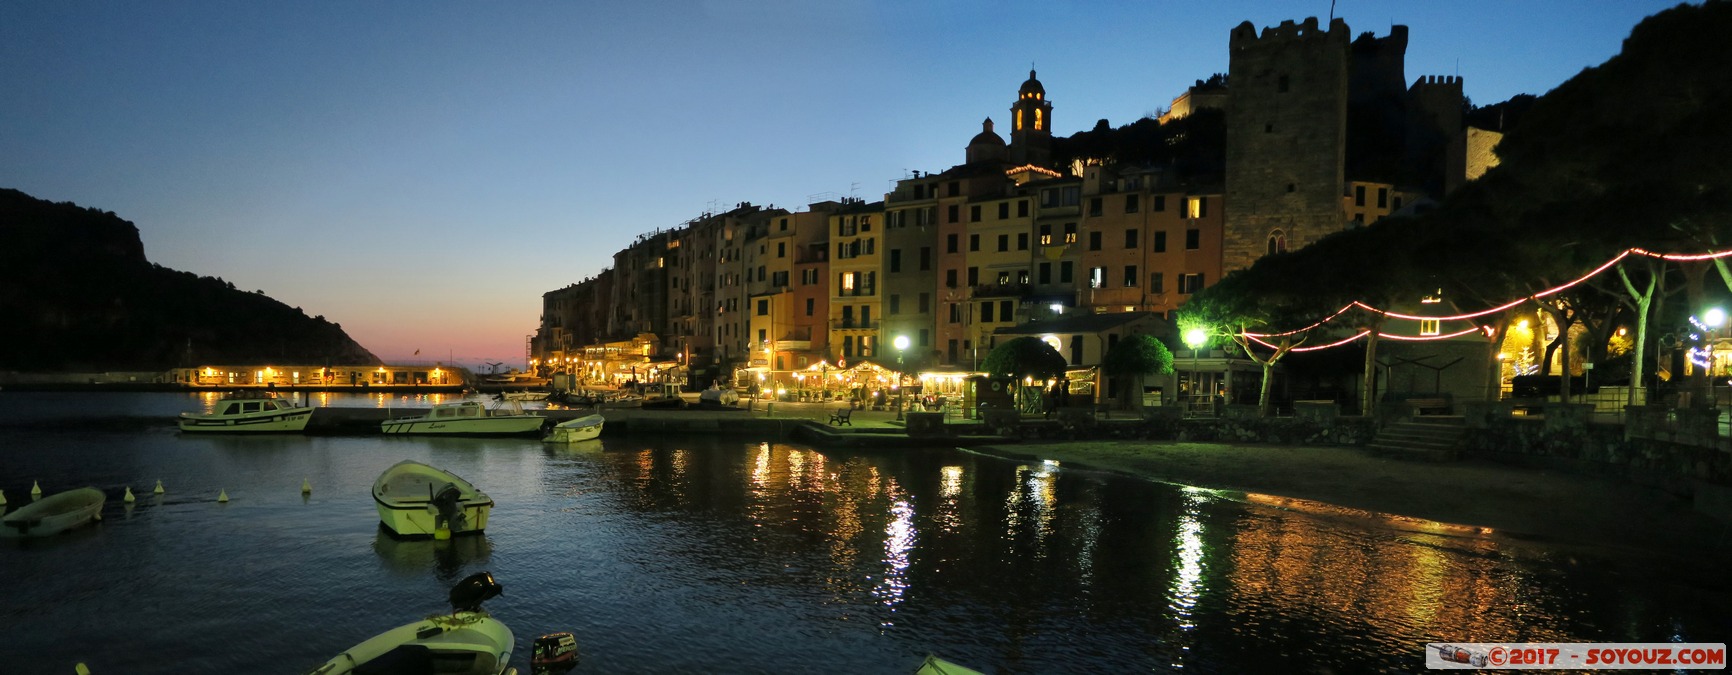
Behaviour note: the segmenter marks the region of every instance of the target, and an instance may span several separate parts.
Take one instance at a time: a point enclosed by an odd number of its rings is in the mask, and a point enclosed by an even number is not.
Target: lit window
[[[1436,319],[1425,319],[1420,321],[1420,334],[1423,336],[1434,336],[1440,334],[1440,320]]]

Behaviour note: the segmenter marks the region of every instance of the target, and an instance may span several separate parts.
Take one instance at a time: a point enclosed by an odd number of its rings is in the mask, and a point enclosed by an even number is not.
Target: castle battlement
[[[1289,19],[1276,26],[1264,28],[1260,37],[1255,26],[1249,21],[1243,22],[1231,31],[1229,41],[1230,50],[1246,49],[1271,42],[1287,42],[1301,40],[1337,40],[1344,44],[1349,40],[1349,30],[1344,20],[1339,18],[1331,20],[1327,31],[1321,31],[1317,17],[1309,17],[1299,24]]]
[[[1444,76],[1433,75],[1429,76],[1422,76],[1415,81],[1410,89],[1418,89],[1422,87],[1433,87],[1438,86],[1453,87],[1459,90],[1462,85],[1462,78],[1458,76]]]

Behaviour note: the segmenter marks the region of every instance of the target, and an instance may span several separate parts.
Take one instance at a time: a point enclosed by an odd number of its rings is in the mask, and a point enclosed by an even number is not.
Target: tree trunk
[[[1367,333],[1363,371],[1363,384],[1361,414],[1371,418],[1375,413],[1375,397],[1377,377],[1376,363],[1376,349],[1379,340],[1378,335],[1382,321],[1372,323]]]

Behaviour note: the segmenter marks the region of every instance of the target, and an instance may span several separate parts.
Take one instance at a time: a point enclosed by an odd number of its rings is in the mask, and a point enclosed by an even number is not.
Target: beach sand
[[[1246,501],[1280,505],[1280,497],[1326,503],[1287,505],[1295,509],[1337,515],[1355,515],[1336,507],[1374,512],[1360,515],[1399,527],[1425,527],[1381,517],[1386,514],[1461,526],[1473,535],[1686,557],[1702,563],[1707,558],[1732,561],[1732,525],[1695,511],[1687,500],[1657,489],[1615,479],[1561,471],[1526,468],[1480,460],[1434,463],[1378,457],[1358,448],[1135,441],[1080,441],[993,446],[974,450],[1012,458],[1056,460],[1064,465],[1110,471],[1164,482],[1251,494]]]

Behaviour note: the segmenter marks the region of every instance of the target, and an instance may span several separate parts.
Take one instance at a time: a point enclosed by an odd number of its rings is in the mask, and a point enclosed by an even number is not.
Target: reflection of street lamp
[[[898,378],[897,382],[898,388],[897,411],[896,421],[903,420],[903,404],[904,400],[903,383],[904,379],[903,366],[904,351],[909,346],[909,338],[905,335],[897,335],[893,341],[893,345],[897,351],[898,361]]]
[[[1183,333],[1183,340],[1187,346],[1191,348],[1193,353],[1193,368],[1191,376],[1191,387],[1193,400],[1197,400],[1199,387],[1198,378],[1200,348],[1207,342],[1207,332],[1201,328],[1193,327]]]

